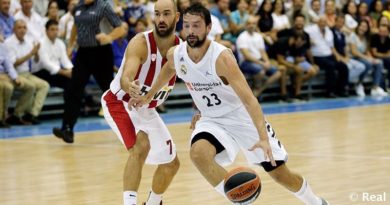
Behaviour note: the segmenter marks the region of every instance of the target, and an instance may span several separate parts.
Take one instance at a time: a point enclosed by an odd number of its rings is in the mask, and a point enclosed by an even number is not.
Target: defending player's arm
[[[134,98],[130,99],[129,104],[136,108],[150,103],[156,93],[163,88],[164,84],[165,86],[173,76],[176,75],[176,71],[174,65],[174,61],[173,57],[174,49],[176,47],[171,47],[168,51],[166,57],[167,55],[167,61],[162,68],[157,78],[155,83],[153,84],[151,88],[147,94],[138,98]]]
[[[140,89],[134,79],[138,70],[140,65],[143,64],[147,55],[147,47],[146,40],[143,34],[138,34],[130,41],[126,49],[125,54],[125,58],[124,62],[123,73],[120,80],[122,90],[123,90],[127,93],[132,97],[140,95]]]
[[[244,105],[250,116],[259,134],[259,141],[249,150],[253,150],[256,148],[262,148],[266,157],[270,159],[272,166],[277,166],[273,158],[272,152],[268,138],[268,135],[266,129],[265,120],[263,115],[262,110],[257,100],[253,94],[242,73],[233,55],[230,50],[224,50],[220,55],[217,60],[216,64],[216,68],[217,74],[221,77],[225,78],[230,85],[238,96]]]

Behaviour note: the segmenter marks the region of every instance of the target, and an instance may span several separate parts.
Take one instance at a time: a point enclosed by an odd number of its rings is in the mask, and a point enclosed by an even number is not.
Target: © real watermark
[[[374,193],[366,192],[353,192],[349,194],[349,199],[353,202],[387,202],[387,193],[385,192]]]

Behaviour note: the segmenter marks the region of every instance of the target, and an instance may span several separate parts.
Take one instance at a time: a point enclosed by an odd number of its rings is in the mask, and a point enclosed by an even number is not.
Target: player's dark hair
[[[205,21],[206,25],[207,26],[211,24],[211,16],[209,10],[200,3],[198,2],[195,3],[191,5],[191,6],[184,10],[183,15],[184,15],[188,14],[201,16]]]

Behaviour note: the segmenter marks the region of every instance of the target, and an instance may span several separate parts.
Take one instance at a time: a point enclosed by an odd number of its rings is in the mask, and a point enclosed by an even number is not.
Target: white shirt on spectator
[[[243,55],[241,51],[241,49],[248,49],[252,56],[255,58],[260,60],[262,57],[260,51],[261,50],[265,50],[265,47],[264,40],[260,33],[256,32],[253,32],[252,35],[247,31],[243,31],[238,37],[236,41],[236,44],[239,52],[239,62],[241,63],[245,60]]]
[[[215,40],[215,38],[218,34],[219,35],[223,34],[223,29],[221,24],[218,18],[213,15],[211,15],[211,19],[212,25],[211,29],[207,37],[208,37],[209,40]]]
[[[13,35],[6,39],[5,41],[5,45],[6,45],[9,52],[9,57],[12,64],[14,64],[15,63],[17,59],[21,58],[29,54],[33,48],[33,44],[29,40],[25,38],[23,42],[19,41],[15,35],[14,33]],[[16,71],[19,73],[31,72],[31,64],[33,60],[32,58],[15,67]]]
[[[345,25],[348,29],[353,30],[358,26],[358,22],[349,14],[346,14],[345,17]]]
[[[44,39],[42,40],[41,40],[39,52],[40,61],[38,63],[34,63],[32,72],[36,72],[42,69],[44,69],[48,71],[51,75],[56,75],[61,68],[67,69],[71,69],[74,67],[72,63],[68,57],[66,51],[66,47],[64,43],[59,39],[57,38],[54,42],[54,43],[45,35]]]
[[[278,15],[274,13],[270,14],[272,15],[273,23],[273,29],[279,30],[286,29],[291,27],[290,24],[289,20],[287,15],[281,14],[283,15]]]
[[[24,20],[27,26],[27,33],[25,37],[27,39],[28,39],[33,42],[39,42],[44,36],[45,31],[43,19],[41,16],[34,11],[32,11],[31,17],[26,17],[22,11],[20,11],[15,14],[15,20],[19,20],[20,19]]]
[[[325,35],[322,34],[317,24],[305,28],[305,31],[309,34],[311,41],[312,44],[311,49],[313,56],[318,57],[326,57],[332,55],[332,49],[334,46],[333,38],[334,40],[333,34],[329,27],[325,27]]]
[[[18,11],[20,11],[21,7],[20,2],[19,0],[11,0],[10,5],[9,13],[11,16],[15,16],[13,15]]]
[[[71,13],[68,12],[60,18],[59,25],[59,33],[63,33],[65,30],[66,28],[65,40],[68,41],[69,41],[71,33],[72,28],[74,23],[74,18],[71,14]]]

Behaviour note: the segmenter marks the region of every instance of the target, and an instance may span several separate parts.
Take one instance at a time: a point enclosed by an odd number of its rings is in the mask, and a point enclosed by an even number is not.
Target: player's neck
[[[174,33],[172,33],[172,34],[168,36],[162,37],[157,34],[155,30],[154,29],[153,34],[154,38],[157,44],[157,45],[164,46],[171,46],[175,43],[175,39],[176,37]]]
[[[193,62],[196,63],[200,62],[206,53],[211,43],[211,41],[210,40],[206,40],[203,44],[202,46],[196,48],[190,47],[191,46],[187,45],[187,51],[188,55]]]

